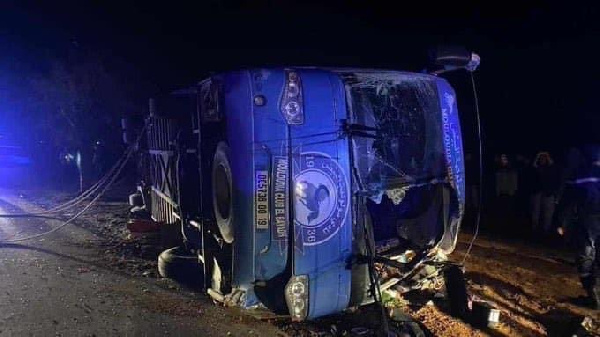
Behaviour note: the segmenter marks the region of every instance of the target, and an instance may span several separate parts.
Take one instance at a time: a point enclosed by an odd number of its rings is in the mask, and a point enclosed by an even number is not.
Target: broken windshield
[[[352,137],[353,144],[358,172],[361,185],[375,202],[380,203],[383,192],[396,203],[400,201],[408,188],[445,180],[444,154],[442,139],[441,114],[435,81],[432,77],[418,75],[377,73],[364,73],[346,76],[346,86],[353,122],[373,131],[374,137]]]

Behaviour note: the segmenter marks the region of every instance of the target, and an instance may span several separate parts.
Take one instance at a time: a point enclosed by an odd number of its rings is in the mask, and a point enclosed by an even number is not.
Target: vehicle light
[[[299,75],[293,71],[286,71],[285,75],[286,79],[285,83],[284,90],[280,104],[280,109],[287,123],[291,125],[299,125],[304,123],[303,98],[301,80]]]
[[[297,282],[292,285],[292,287],[291,291],[294,296],[300,296],[304,295],[305,292],[305,288],[304,284]]]
[[[308,316],[308,277],[305,275],[299,275],[297,276],[292,276],[288,282],[285,289],[285,297],[289,312],[293,321],[303,321]]]
[[[300,92],[300,90],[298,84],[294,82],[289,82],[287,87],[288,91],[287,93],[287,97],[292,98],[294,98],[298,96]]]

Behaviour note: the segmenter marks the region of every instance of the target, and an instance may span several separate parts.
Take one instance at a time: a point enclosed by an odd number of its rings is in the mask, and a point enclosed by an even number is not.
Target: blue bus
[[[431,74],[365,69],[304,67],[250,69],[214,75],[192,87],[177,91],[162,100],[151,100],[147,131],[149,199],[146,203],[155,221],[180,225],[187,250],[197,255],[202,268],[205,288],[215,300],[245,308],[265,307],[276,312],[289,314],[294,321],[312,319],[373,302],[378,288],[422,289],[435,280],[455,247],[465,204],[465,185],[462,140],[455,92],[446,80]],[[392,269],[394,277],[382,281],[374,269],[382,266]]]

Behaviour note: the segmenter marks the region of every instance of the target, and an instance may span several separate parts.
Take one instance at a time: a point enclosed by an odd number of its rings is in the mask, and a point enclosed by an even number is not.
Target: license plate
[[[268,172],[265,170],[257,170],[255,173],[255,225],[257,229],[269,229],[269,195]]]

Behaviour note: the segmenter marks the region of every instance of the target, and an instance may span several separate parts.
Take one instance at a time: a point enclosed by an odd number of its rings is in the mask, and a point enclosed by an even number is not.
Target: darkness
[[[521,4],[504,2],[498,6],[446,3],[442,5],[426,3],[421,8],[375,1],[330,1],[325,5],[316,2],[266,1],[214,1],[194,6],[177,4],[138,2],[108,4],[100,1],[76,2],[4,2],[0,7],[0,70],[12,76],[11,84],[2,83],[3,114],[10,118],[19,115],[20,96],[19,84],[30,74],[47,72],[50,59],[68,57],[69,50],[75,48],[103,56],[113,64],[114,69],[125,73],[136,98],[142,102],[148,97],[193,83],[212,72],[253,66],[286,65],[325,65],[358,66],[420,71],[427,65],[426,50],[440,43],[462,45],[481,54],[482,64],[476,76],[480,98],[486,148],[490,154],[501,151],[530,153],[543,149],[562,149],[567,145],[600,140],[597,128],[600,122],[596,100],[600,79],[600,72],[596,60],[600,58],[598,8],[593,2],[566,5],[562,2],[532,1]],[[473,151],[472,94],[465,74],[455,74],[450,76],[459,93],[469,151]]]

